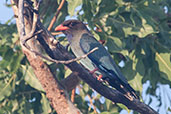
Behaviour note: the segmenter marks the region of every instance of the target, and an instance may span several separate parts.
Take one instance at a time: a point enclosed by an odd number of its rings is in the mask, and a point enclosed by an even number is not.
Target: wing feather
[[[115,63],[111,56],[108,52],[104,47],[104,46],[97,41],[91,34],[86,33],[84,34],[83,34],[80,40],[80,46],[85,54],[86,53],[87,53],[96,47],[98,47],[98,50],[97,50],[92,53],[88,55],[89,59],[101,70],[108,74],[111,78],[113,77],[115,79],[119,79],[122,83],[127,84],[128,84],[127,80],[126,79],[122,74],[118,67]]]

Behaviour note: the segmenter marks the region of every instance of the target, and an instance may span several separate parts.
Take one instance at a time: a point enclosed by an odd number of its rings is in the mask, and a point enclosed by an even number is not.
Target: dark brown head
[[[83,24],[84,23],[78,20],[68,20],[66,21],[65,21],[60,25],[55,28],[55,31],[61,31],[65,34],[75,32],[79,32],[80,31],[81,32],[83,30],[87,30],[86,26]]]

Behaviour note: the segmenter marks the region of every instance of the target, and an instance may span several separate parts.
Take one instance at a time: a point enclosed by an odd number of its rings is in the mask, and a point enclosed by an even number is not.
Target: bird
[[[108,82],[109,85],[117,90],[126,96],[128,99],[133,100],[134,98],[139,99],[139,97],[135,94],[135,90],[130,86],[127,80],[122,73],[119,68],[114,61],[110,54],[102,44],[97,40],[96,39],[83,22],[78,20],[73,19],[71,20],[67,20],[62,23],[55,28],[55,31],[59,31],[64,33],[66,36],[72,51],[75,56],[78,57],[82,56],[90,52],[92,49],[97,48],[99,48],[98,49],[88,55],[85,59],[81,59],[80,62],[86,69],[92,73],[94,73],[94,71],[97,75],[102,76],[102,79]]]

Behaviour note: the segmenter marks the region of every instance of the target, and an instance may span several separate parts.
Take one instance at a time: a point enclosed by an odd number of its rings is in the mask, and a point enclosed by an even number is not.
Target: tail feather
[[[139,99],[139,97],[135,94],[135,90],[127,83],[127,84],[122,83],[116,80],[109,79],[108,81],[109,85],[115,88],[122,93],[129,99],[132,101],[134,98]]]
[[[123,88],[127,95],[130,96],[130,95],[137,99],[139,99],[139,97],[134,93],[136,93],[134,89],[128,84],[124,86],[126,87],[124,88]]]

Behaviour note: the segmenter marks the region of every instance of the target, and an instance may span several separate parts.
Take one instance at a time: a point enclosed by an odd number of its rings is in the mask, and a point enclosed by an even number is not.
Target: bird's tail
[[[115,88],[122,93],[130,100],[132,101],[134,98],[139,99],[139,97],[135,94],[135,90],[127,83],[127,84],[120,82],[119,82],[115,80],[110,79],[108,82],[110,86],[114,87]]]

